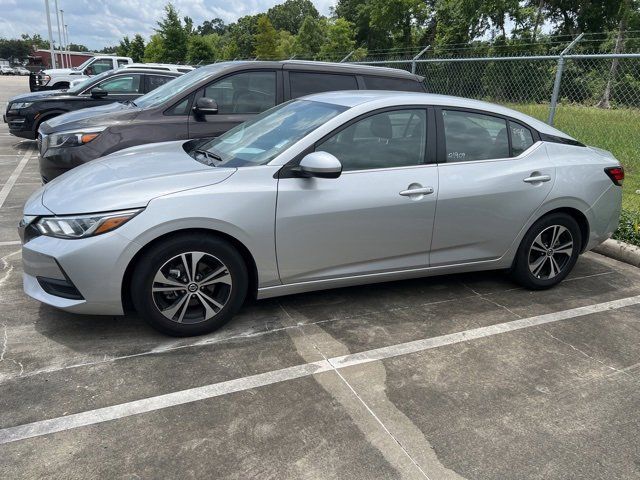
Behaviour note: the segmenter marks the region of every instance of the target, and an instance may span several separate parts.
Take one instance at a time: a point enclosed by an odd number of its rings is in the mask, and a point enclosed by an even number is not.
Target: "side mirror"
[[[108,94],[108,92],[102,88],[96,87],[92,89],[91,90],[91,97],[97,99],[106,97]]]
[[[303,157],[299,164],[298,171],[301,177],[337,178],[341,175],[342,169],[342,165],[338,159],[333,155],[327,152],[320,151],[310,153]]]
[[[218,113],[218,106],[216,101],[210,98],[206,97],[202,97],[198,99],[193,107],[193,110],[196,115],[210,115]]]

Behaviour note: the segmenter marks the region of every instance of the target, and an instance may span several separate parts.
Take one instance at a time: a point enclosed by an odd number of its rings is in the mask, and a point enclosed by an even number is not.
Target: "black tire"
[[[246,297],[248,286],[248,275],[246,266],[241,255],[230,243],[213,235],[197,234],[188,236],[182,235],[170,238],[151,247],[138,261],[133,272],[131,287],[133,305],[142,318],[157,330],[172,336],[190,336],[206,334],[219,328],[232,318],[241,307]],[[200,270],[205,277],[218,268],[227,267],[222,273],[222,277],[230,277],[230,284],[222,283],[191,290],[192,285],[197,283],[184,268],[180,274],[180,260],[175,258],[185,253],[187,266],[191,264],[194,257],[191,252],[206,254],[201,260],[197,260],[194,277]],[[153,292],[152,287],[173,286],[177,280],[183,281],[189,275],[184,288],[177,292]],[[162,269],[178,276],[170,277],[163,273],[171,283],[155,281],[156,275]],[[183,304],[185,309],[179,309],[173,319],[166,317],[182,299],[182,295],[187,298]],[[212,298],[219,301],[222,306],[211,318],[206,318],[207,308],[203,303],[207,303],[210,310],[218,308]],[[216,265],[212,266],[217,260],[222,266]],[[161,310],[162,305],[166,307],[163,314]],[[175,304],[172,299],[175,294]]]
[[[529,289],[536,290],[548,289],[560,283],[571,271],[574,267],[581,250],[582,241],[580,228],[575,219],[566,213],[553,213],[541,218],[531,227],[522,240],[517,253],[511,275],[516,282]],[[561,232],[555,245],[550,245],[553,235],[557,232]],[[570,256],[567,252],[568,248],[558,248],[568,244],[569,240],[573,241]],[[541,245],[547,250],[543,253]],[[558,269],[559,273],[553,275]],[[538,235],[542,235],[539,240]]]
[[[51,88],[52,90],[67,89],[69,88],[70,84],[67,82],[61,82],[54,84]]]

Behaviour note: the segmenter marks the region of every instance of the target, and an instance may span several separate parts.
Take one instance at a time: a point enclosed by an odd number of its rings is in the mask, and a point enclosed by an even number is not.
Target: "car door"
[[[431,266],[437,266],[497,259],[505,254],[527,221],[549,194],[555,180],[555,170],[542,144],[536,141],[536,133],[521,123],[481,111],[463,110],[444,107],[436,110],[439,134],[438,154],[439,186],[438,205],[430,256]]]
[[[434,128],[426,129],[428,112],[423,106],[375,112],[353,122],[316,144],[314,150],[330,152],[343,164],[343,173],[336,179],[312,178],[279,178],[276,220],[276,245],[279,273],[283,284],[424,267],[428,266],[428,258],[438,187],[437,165],[425,163],[427,149],[427,130],[432,138]]]
[[[218,106],[218,114],[200,115],[192,110],[189,117],[188,126],[190,138],[212,137],[218,136],[237,125],[274,106],[280,102],[278,98],[278,72],[274,70],[254,70],[232,73],[214,81],[196,93],[196,100],[201,97],[207,97],[215,100]]]

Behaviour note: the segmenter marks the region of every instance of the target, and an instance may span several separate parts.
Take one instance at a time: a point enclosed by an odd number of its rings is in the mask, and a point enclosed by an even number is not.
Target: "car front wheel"
[[[173,336],[188,336],[208,333],[224,325],[241,307],[246,295],[248,286],[248,275],[243,258],[231,244],[217,237],[199,234],[175,237],[154,246],[146,252],[137,264],[132,279],[132,293],[134,306],[140,315],[156,329]]]
[[[544,289],[552,287],[561,282],[572,270],[580,253],[582,240],[579,226],[574,218],[564,213],[554,213],[546,216],[538,220],[529,230],[523,239],[519,248],[512,273],[513,279],[528,289]]]

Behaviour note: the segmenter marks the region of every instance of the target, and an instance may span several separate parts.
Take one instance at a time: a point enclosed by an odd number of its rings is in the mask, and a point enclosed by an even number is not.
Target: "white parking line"
[[[300,378],[335,369],[362,364],[468,341],[578,317],[640,304],[640,295],[617,300],[531,317],[446,335],[404,343],[367,351],[294,366],[264,373],[179,391],[74,414],[7,428],[0,430],[0,444],[3,444],[77,428],[193,402]]]
[[[12,189],[18,178],[22,172],[30,158],[32,153],[34,149],[30,148],[26,150],[24,155],[0,191],[0,208],[2,207],[5,201]]]
[[[0,241],[0,246],[7,246],[20,245],[22,241],[18,240],[13,240],[15,241]]]

